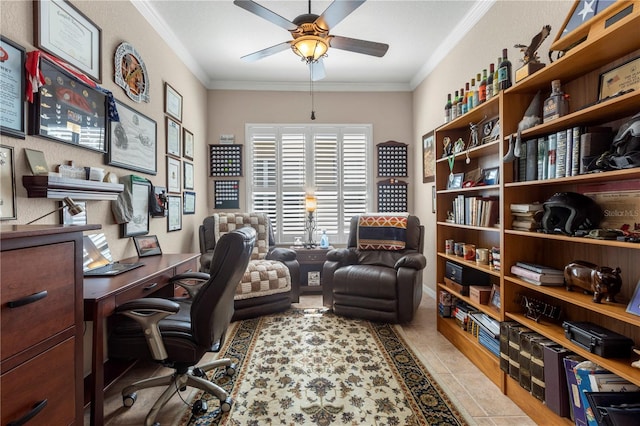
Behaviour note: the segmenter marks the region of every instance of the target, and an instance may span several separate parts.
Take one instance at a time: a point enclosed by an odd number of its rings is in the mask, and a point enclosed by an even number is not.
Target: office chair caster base
[[[233,399],[230,397],[226,398],[228,399],[222,400],[220,402],[220,410],[225,413],[229,412],[231,410],[233,403]]]
[[[208,409],[208,405],[206,401],[202,399],[198,399],[193,405],[192,410],[192,414],[195,416],[200,416],[204,415],[207,411]]]
[[[126,395],[123,395],[123,404],[125,407],[129,407],[133,406],[137,399],[137,393],[134,392],[134,393]]]
[[[228,377],[232,377],[234,376],[236,372],[237,366],[235,363],[232,364],[226,367],[225,372],[225,373]]]

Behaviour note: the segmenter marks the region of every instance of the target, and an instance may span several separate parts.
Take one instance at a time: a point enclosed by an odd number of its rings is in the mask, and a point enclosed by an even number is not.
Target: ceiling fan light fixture
[[[291,49],[306,62],[309,63],[315,62],[326,55],[328,49],[328,45],[326,40],[320,37],[311,35],[305,35],[297,38],[291,42]]]

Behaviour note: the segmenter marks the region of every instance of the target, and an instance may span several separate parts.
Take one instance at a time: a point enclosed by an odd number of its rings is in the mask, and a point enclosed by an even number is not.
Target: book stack
[[[462,301],[457,301],[451,315],[455,318],[456,322],[464,331],[468,331],[469,319],[469,315],[471,312],[475,312],[475,309]]]
[[[511,273],[523,280],[532,284],[547,286],[560,286],[564,284],[564,272],[561,270],[542,265],[526,262],[517,261],[516,264],[511,267]]]
[[[580,163],[581,157],[581,136],[586,130],[579,127],[563,129],[553,133],[528,140],[524,142],[524,154],[519,158],[517,166],[518,172],[518,180],[523,181],[540,180],[575,176],[581,173]]]
[[[510,208],[513,220],[512,223],[512,229],[526,231],[534,231],[541,228],[541,220],[543,213],[543,205],[539,203],[528,204],[511,204]]]
[[[493,269],[499,271],[501,268],[500,252],[500,248],[495,246],[491,248],[490,255],[490,264]]]

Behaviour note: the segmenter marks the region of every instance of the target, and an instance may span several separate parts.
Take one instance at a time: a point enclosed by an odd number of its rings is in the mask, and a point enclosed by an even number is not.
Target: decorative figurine
[[[533,37],[529,45],[517,44],[513,47],[519,48],[524,55],[523,62],[524,65],[515,72],[515,79],[516,83],[528,76],[543,68],[546,64],[541,63],[538,55],[537,50],[550,33],[551,29],[551,25],[545,25],[539,33]]]
[[[592,263],[578,260],[570,263],[564,268],[564,274],[566,289],[570,292],[574,286],[582,288],[586,292],[593,292],[593,301],[600,304],[604,295],[606,295],[606,301],[615,303],[615,295],[619,293],[622,283],[620,275],[621,271],[619,267],[615,269],[605,266],[599,267]]]

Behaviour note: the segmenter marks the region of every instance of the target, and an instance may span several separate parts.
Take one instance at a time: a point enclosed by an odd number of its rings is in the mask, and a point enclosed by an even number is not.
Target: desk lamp
[[[305,244],[305,248],[315,248],[316,245],[313,239],[313,235],[315,231],[316,227],[316,223],[314,213],[317,207],[317,198],[313,195],[306,195],[305,200],[305,207],[307,214],[305,225],[305,230],[307,233],[307,241]]]
[[[69,197],[65,197],[63,200],[63,203],[61,207],[57,208],[52,211],[41,216],[27,223],[27,225],[35,222],[47,216],[65,208],[68,207],[69,213],[72,217],[84,211],[83,207],[77,204]]]

